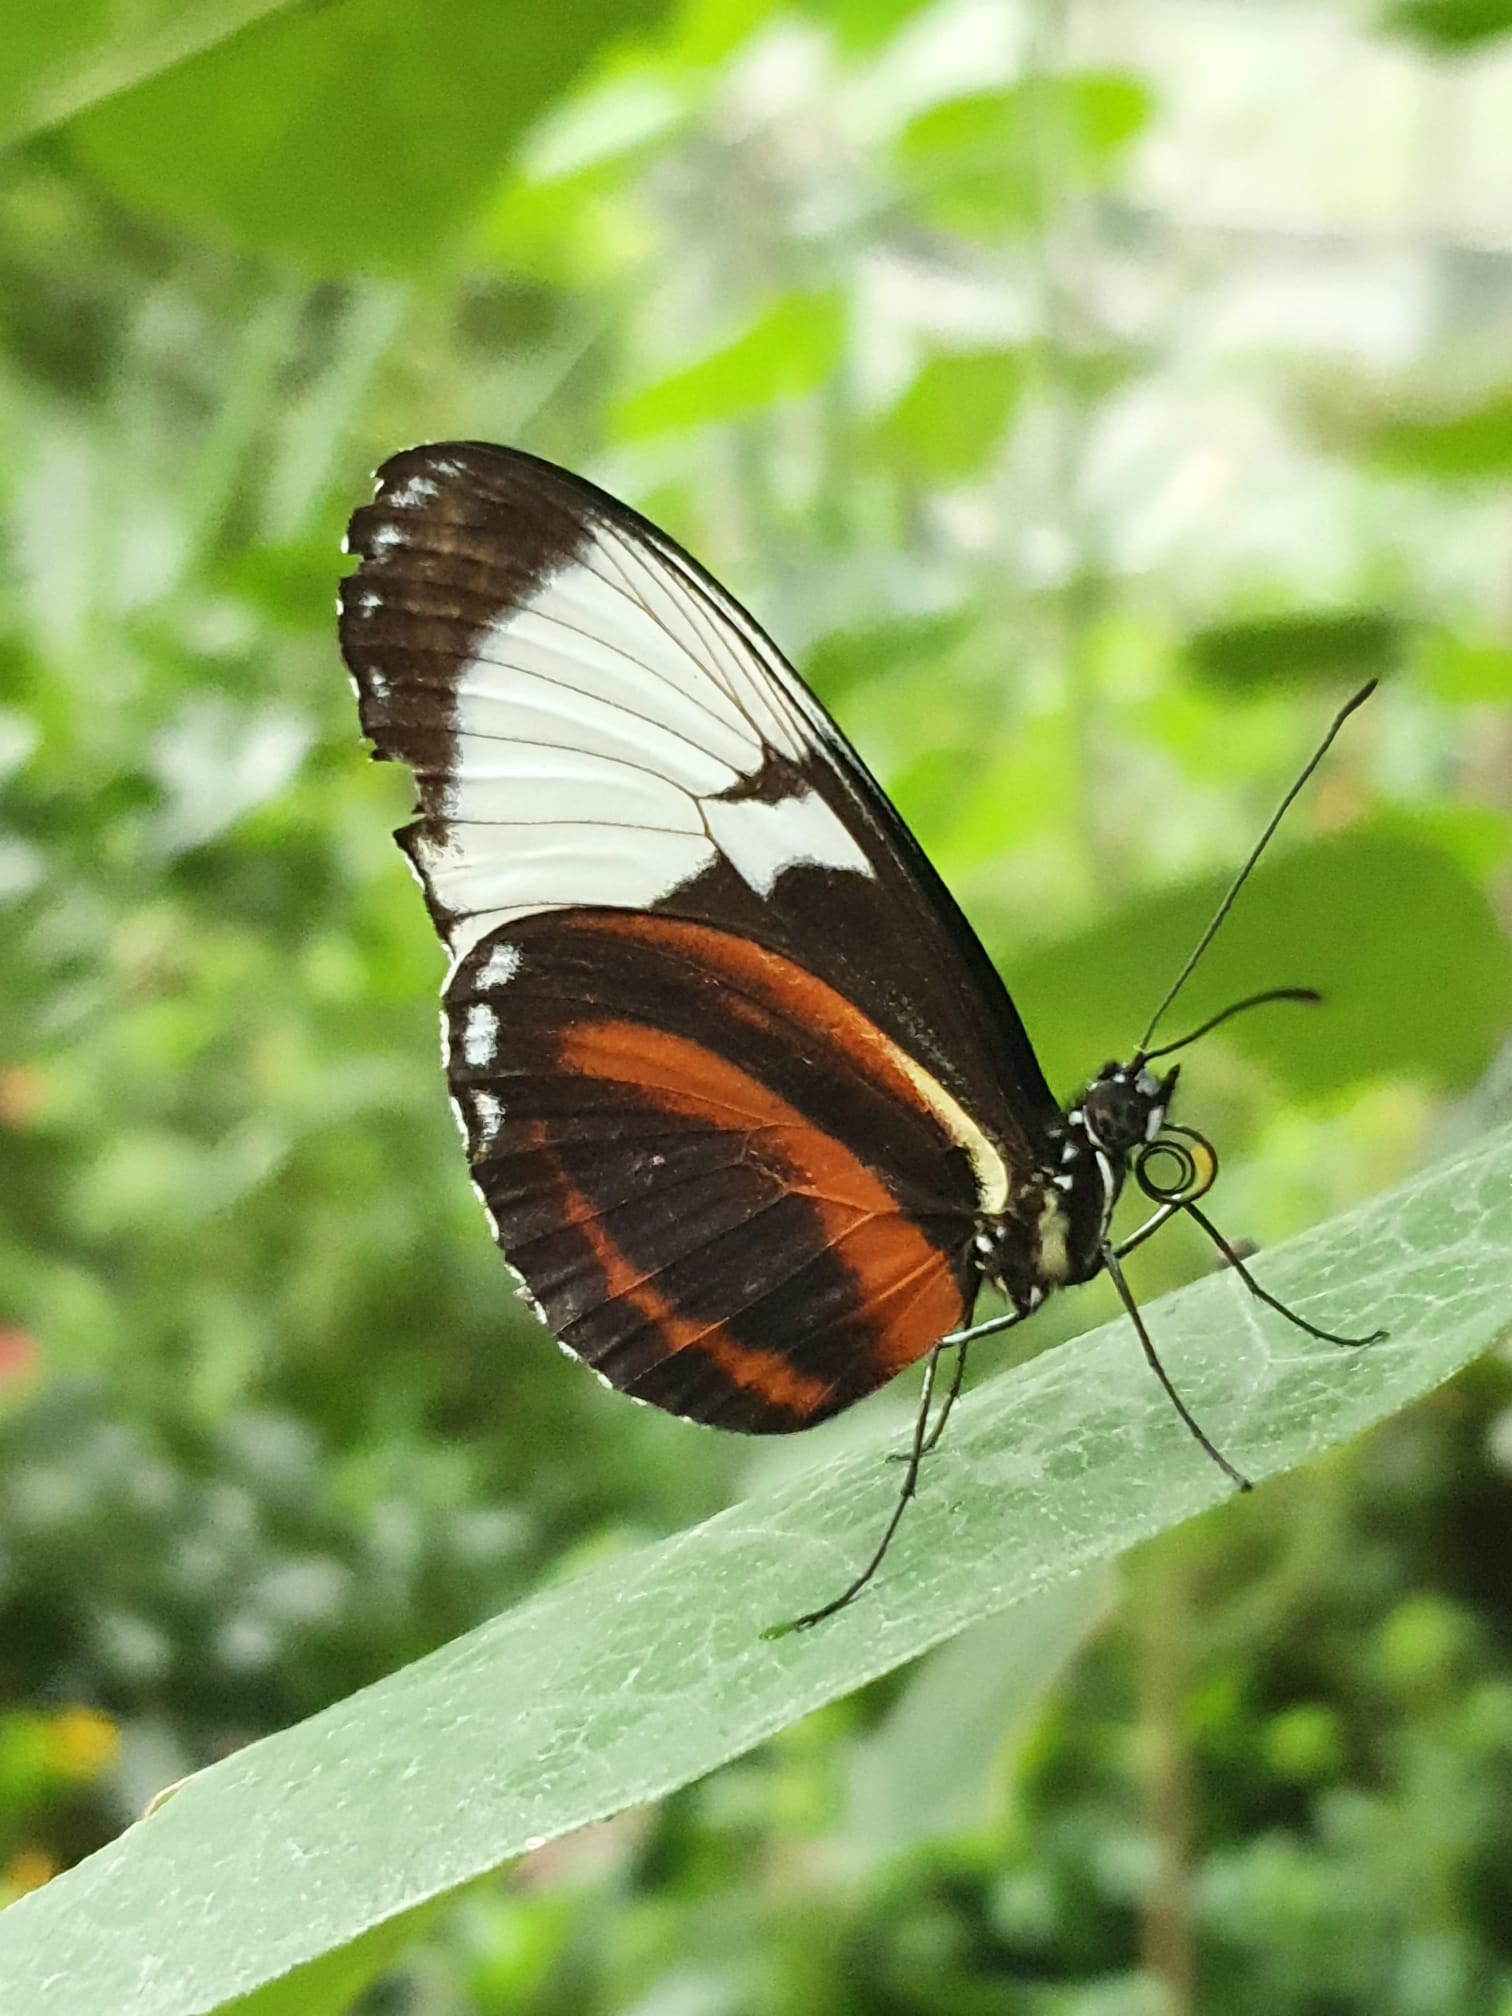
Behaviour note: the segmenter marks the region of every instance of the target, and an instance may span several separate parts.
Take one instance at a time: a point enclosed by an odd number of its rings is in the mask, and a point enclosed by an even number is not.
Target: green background
[[[114,2016],[232,2007],[405,2016],[965,2011],[1022,2016],[1512,2016],[1512,1375],[1497,1349],[1404,1411],[1507,1326],[1512,730],[1511,17],[1498,0],[1382,12],[867,0],[255,5],[32,8],[0,52],[0,1312],[0,1895],[0,2006]],[[1316,984],[1325,1007],[1263,1011],[1188,1054],[1181,1107],[1224,1158],[1214,1215],[1318,1321],[1394,1332],[1381,1353],[1345,1361],[1254,1315],[1183,1229],[1139,1256],[1140,1294],[1200,1283],[1150,1319],[1205,1419],[1267,1486],[1228,1503],[1139,1364],[1103,1283],[1066,1296],[979,1365],[969,1406],[876,1593],[829,1635],[763,1648],[758,1626],[823,1594],[878,1522],[909,1391],[781,1446],[716,1437],[617,1402],[556,1352],[515,1303],[469,1189],[437,1066],[434,993],[444,963],[389,834],[409,807],[403,778],[365,763],[331,622],[342,526],[386,453],[457,434],[515,442],[582,470],[663,522],[754,608],[854,736],[981,931],[1061,1092],[1131,1045],[1270,809],[1351,686],[1380,676],[1182,1001],[1181,1026],[1258,986]],[[228,1759],[124,1835],[157,1790]]]

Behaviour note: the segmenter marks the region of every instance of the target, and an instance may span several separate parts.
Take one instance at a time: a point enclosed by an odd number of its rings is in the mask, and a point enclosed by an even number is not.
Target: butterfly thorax
[[[1053,1289],[1087,1280],[1100,1271],[1112,1216],[1132,1161],[1162,1130],[1179,1070],[1160,1078],[1139,1063],[1109,1062],[1045,1131],[1043,1151],[1030,1174],[1017,1188],[1008,1209],[982,1222],[975,1247],[985,1276],[1021,1314],[1029,1314]]]

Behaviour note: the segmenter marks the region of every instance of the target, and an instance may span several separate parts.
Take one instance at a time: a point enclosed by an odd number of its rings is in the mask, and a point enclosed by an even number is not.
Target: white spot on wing
[[[480,989],[489,989],[503,986],[513,979],[520,967],[522,955],[518,947],[512,944],[504,943],[494,948],[478,974],[477,983]]]
[[[753,799],[707,801],[702,809],[711,837],[729,862],[758,894],[769,895],[779,876],[789,868],[805,863],[870,875],[871,866],[860,845],[830,806],[811,789],[797,796],[772,803]]]
[[[484,1002],[473,1002],[467,1010],[463,1033],[463,1055],[465,1063],[473,1069],[481,1069],[493,1062],[497,1054],[498,1018],[493,1009]]]
[[[479,1088],[472,1092],[474,1118],[479,1134],[479,1152],[486,1152],[497,1136],[504,1120],[504,1109],[501,1100],[492,1092]]]
[[[413,475],[387,494],[389,501],[398,508],[412,508],[435,498],[438,492],[436,483],[426,476]]]

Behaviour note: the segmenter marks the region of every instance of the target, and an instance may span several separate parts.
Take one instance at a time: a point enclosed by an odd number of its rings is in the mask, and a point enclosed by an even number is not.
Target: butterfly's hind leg
[[[938,1445],[951,1412],[962,1390],[968,1346],[962,1341],[953,1346],[957,1353],[950,1382],[941,1405],[916,1452],[913,1448],[891,1452],[887,1460],[894,1463],[910,1463],[928,1456]],[[936,1349],[936,1353],[952,1346],[947,1338]]]
[[[930,1416],[941,1351],[949,1347],[950,1340],[943,1340],[929,1353],[910,1450],[899,1453],[906,1466],[895,1505],[877,1545],[866,1565],[839,1595],[821,1606],[786,1623],[771,1627],[763,1635],[769,1639],[808,1629],[845,1608],[866,1588],[881,1566],[900,1525],[910,1500],[915,1496],[921,1460],[937,1439],[940,1422],[931,1433]],[[959,1351],[955,1375],[942,1407],[942,1415],[947,1415],[960,1388],[961,1361],[965,1351]]]

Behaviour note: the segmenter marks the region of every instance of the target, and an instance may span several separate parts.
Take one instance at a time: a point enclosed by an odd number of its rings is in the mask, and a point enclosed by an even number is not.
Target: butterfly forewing
[[[394,457],[348,535],[362,565],[342,586],[341,634],[368,736],[416,772],[420,818],[401,836],[454,961],[446,990],[450,1080],[501,1246],[560,1339],[616,1385],[674,1411],[751,1431],[797,1427],[846,1405],[927,1350],[968,1312],[976,1281],[972,1234],[982,1212],[1003,1210],[1056,1111],[1012,1007],[968,927],[860,760],[755,623],[672,541],[591,486],[531,457],[479,444],[446,444]]]

